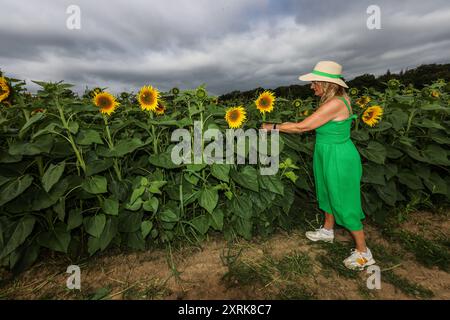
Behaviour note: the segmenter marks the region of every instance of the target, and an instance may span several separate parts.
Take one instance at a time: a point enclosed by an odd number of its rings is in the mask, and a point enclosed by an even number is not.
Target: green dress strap
[[[352,115],[352,113],[349,105],[347,101],[344,97],[338,97],[338,99],[342,100],[345,104],[348,110],[350,115]]]

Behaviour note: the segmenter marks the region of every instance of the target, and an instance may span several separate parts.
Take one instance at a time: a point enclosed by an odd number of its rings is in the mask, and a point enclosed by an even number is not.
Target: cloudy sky
[[[395,72],[427,63],[450,63],[450,0],[406,0],[402,1],[384,0],[222,0],[128,0],[124,1],[102,0],[0,0],[0,69],[8,76],[28,80],[58,81],[64,80],[75,85],[80,93],[87,86],[107,87],[113,92],[137,90],[144,84],[151,84],[164,91],[176,86],[182,89],[194,88],[205,82],[210,93],[220,94],[235,90],[245,90],[261,86],[267,88],[300,83],[297,76],[310,71],[318,60],[334,60],[344,65],[344,78],[349,79],[364,73],[382,74],[388,69]],[[369,16],[367,9],[372,3],[380,7],[381,30],[370,30],[366,23]],[[78,5],[81,13],[81,29],[67,29],[67,19],[71,17],[66,11],[70,5]]]

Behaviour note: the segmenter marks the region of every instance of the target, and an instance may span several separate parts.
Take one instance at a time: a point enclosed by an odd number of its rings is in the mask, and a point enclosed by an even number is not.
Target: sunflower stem
[[[114,149],[114,144],[111,135],[110,131],[107,117],[103,114],[102,114],[104,121],[107,134],[108,142],[109,147],[112,152]],[[119,181],[122,181],[121,171],[120,170],[117,157],[114,157],[113,160],[113,167]]]
[[[83,171],[83,173],[86,173],[86,166],[81,154],[75,143],[70,131],[68,123],[65,118],[65,116],[63,111],[61,105],[60,105],[57,97],[55,97],[55,103],[59,112],[60,118],[67,133],[69,142],[71,144],[72,148],[74,151],[77,158],[78,162],[81,167]]]
[[[153,123],[151,125],[151,129],[153,140],[153,150],[155,155],[158,154],[158,140],[156,136],[155,127]],[[151,110],[150,112],[150,119],[153,120],[154,118],[153,112]]]

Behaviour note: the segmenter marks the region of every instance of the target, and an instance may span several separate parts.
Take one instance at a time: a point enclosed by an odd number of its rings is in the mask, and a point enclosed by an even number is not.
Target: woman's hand
[[[261,129],[272,130],[274,125],[275,124],[269,123],[264,123],[261,125]]]

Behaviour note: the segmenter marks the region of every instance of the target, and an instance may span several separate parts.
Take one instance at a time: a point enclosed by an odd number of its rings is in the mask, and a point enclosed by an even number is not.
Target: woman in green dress
[[[332,242],[334,238],[333,224],[337,223],[350,231],[355,241],[356,247],[348,258],[343,261],[344,265],[349,269],[362,270],[366,267],[375,263],[370,250],[366,245],[363,227],[361,220],[365,217],[361,206],[360,182],[362,174],[361,158],[355,146],[350,138],[351,124],[356,115],[352,114],[350,99],[344,90],[348,87],[341,78],[342,66],[332,61],[319,61],[311,73],[299,77],[300,80],[312,82],[311,87],[316,95],[320,97],[320,106],[314,113],[299,123],[287,122],[280,124],[263,124],[261,128],[269,130],[276,130],[287,133],[300,133],[316,129],[316,139],[313,158],[313,166],[316,194],[319,206],[325,213],[325,221],[324,226],[314,231],[306,231],[306,237],[312,241],[323,241]]]

